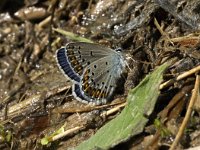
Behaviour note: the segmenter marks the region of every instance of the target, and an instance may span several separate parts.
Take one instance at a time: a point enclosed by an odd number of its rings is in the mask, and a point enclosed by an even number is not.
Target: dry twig
[[[200,76],[198,75],[197,74],[196,78],[194,90],[192,94],[192,97],[191,97],[189,105],[184,119],[181,125],[174,141],[170,148],[170,150],[174,150],[179,142],[182,136],[186,126],[190,118],[192,110],[193,110],[193,108],[195,101],[196,101],[199,90],[200,82]]]

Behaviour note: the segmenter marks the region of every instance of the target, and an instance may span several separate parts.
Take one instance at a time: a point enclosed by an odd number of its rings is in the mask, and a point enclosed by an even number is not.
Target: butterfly
[[[60,69],[67,77],[69,77],[73,84],[72,87],[72,93],[75,98],[79,101],[96,105],[105,104],[111,98],[116,87],[117,83],[125,69],[126,65],[126,62],[122,54],[120,49],[114,50],[97,44],[80,42],[70,43],[65,46],[60,48],[56,53],[57,62]]]

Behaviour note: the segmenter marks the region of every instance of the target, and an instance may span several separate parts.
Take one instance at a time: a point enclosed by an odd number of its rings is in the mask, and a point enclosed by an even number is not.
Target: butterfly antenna
[[[131,72],[131,69],[128,63],[126,62],[125,61],[126,65]]]
[[[127,62],[130,62],[131,59],[131,61],[136,63],[136,59],[135,61],[131,56],[128,56],[126,57],[127,61],[125,61],[126,65],[130,71],[132,70],[129,64],[131,64]]]
[[[127,56],[126,58],[129,62],[131,59],[132,62],[146,64],[147,65],[151,65],[153,63],[150,62],[138,60],[137,61],[130,56]],[[131,68],[127,61],[125,62],[129,70],[131,70]]]

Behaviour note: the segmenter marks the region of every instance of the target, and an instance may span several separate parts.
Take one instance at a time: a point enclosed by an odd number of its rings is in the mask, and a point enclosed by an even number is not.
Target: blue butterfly
[[[73,83],[72,92],[75,98],[80,101],[85,103],[89,103],[97,105],[104,104],[111,98],[116,87],[118,80],[125,69],[126,65],[126,61],[119,50],[115,50],[96,44],[80,42],[70,43],[63,47],[58,50],[56,54],[57,61],[59,67],[66,76],[70,78]]]

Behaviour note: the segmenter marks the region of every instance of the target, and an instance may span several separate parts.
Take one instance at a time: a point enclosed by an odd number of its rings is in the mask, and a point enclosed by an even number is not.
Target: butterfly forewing
[[[77,43],[70,43],[67,45],[66,46],[66,52],[68,56],[74,58],[74,56],[80,65],[84,68],[90,64],[95,61],[112,53],[113,53],[113,50],[109,48],[103,47],[99,45],[90,43],[86,43],[81,42]],[[73,64],[73,58],[72,61],[69,62],[72,64]]]
[[[64,74],[64,75],[68,76],[71,80],[76,82],[80,82],[80,75],[75,72],[75,70],[71,64],[69,59],[66,53],[66,49],[65,48],[61,48],[57,51],[56,55],[57,55],[56,59],[57,57],[57,60],[59,67]]]

